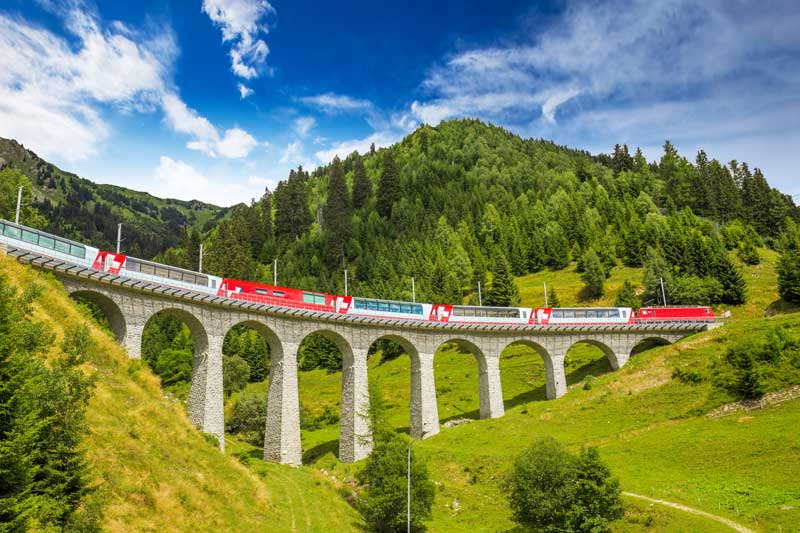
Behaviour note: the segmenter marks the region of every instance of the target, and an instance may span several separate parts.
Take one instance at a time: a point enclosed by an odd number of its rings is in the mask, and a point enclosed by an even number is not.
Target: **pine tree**
[[[647,250],[647,258],[645,262],[645,272],[643,283],[645,290],[642,296],[643,305],[663,305],[662,290],[661,285],[662,279],[667,293],[671,290],[673,278],[671,268],[660,251],[650,246]]]
[[[800,233],[795,230],[796,226],[792,224],[789,228],[786,235],[783,240],[782,251],[777,265],[778,279],[778,288],[780,296],[787,301],[796,303],[800,303]],[[792,234],[797,232],[797,236]]]
[[[585,293],[590,298],[596,299],[603,295],[604,289],[604,282],[606,277],[605,270],[597,254],[592,247],[583,255],[583,263],[584,271],[582,278],[585,284]]]
[[[498,306],[505,307],[518,305],[520,298],[518,289],[512,277],[506,258],[501,254],[497,259],[491,287],[486,298],[486,304],[490,306]]]
[[[399,172],[393,157],[391,150],[385,150],[384,155],[382,172],[378,183],[376,208],[378,213],[383,217],[390,218],[392,213],[393,204],[401,198],[400,179]]]
[[[330,264],[333,268],[344,255],[344,248],[351,236],[352,232],[349,195],[341,162],[337,155],[332,162],[327,200],[324,211],[324,227],[330,236],[328,242],[328,256],[331,260]]]
[[[556,290],[554,287],[548,290],[548,305],[553,308],[561,307],[560,301],[557,294]]]
[[[352,204],[354,209],[360,209],[367,206],[372,195],[372,183],[367,174],[362,158],[360,157],[355,160],[353,183],[353,200]]]
[[[633,284],[629,280],[625,280],[616,297],[615,306],[622,307],[627,307],[638,308],[640,304],[636,295]]]
[[[714,276],[722,285],[722,289],[721,302],[735,305],[739,305],[745,303],[747,298],[747,284],[741,272],[732,261],[728,258],[727,253],[724,247],[719,245],[716,251],[715,263],[713,268]]]

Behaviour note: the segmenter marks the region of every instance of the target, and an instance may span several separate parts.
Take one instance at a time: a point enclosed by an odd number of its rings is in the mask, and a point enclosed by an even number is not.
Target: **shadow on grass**
[[[795,313],[800,312],[800,305],[786,301],[782,299],[778,299],[770,304],[766,309],[764,315],[765,317],[769,317],[778,315]]]
[[[590,376],[596,377],[613,371],[612,367],[605,356],[602,357],[570,370],[566,375],[566,382],[568,387],[580,382]]]
[[[543,401],[547,399],[546,394],[546,387],[543,383],[542,385],[527,391],[521,393],[511,398],[504,401],[504,409],[509,410],[517,406],[536,401]]]
[[[338,439],[325,442],[311,448],[305,451],[302,456],[302,460],[303,464],[309,464],[314,462],[328,453],[331,453],[338,458],[339,450],[339,443]]]

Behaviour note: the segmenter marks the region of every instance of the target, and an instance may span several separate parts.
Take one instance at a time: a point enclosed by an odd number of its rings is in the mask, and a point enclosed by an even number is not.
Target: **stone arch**
[[[543,345],[529,338],[514,339],[503,347],[500,354],[510,347],[517,346],[524,346],[533,350],[542,360],[545,371],[545,394],[548,399],[554,399],[562,394],[559,394],[563,373],[563,361],[560,369],[558,366],[559,362],[554,360],[549,350]]]
[[[451,343],[457,345],[461,350],[472,354],[476,361],[478,366],[479,396],[479,415],[481,419],[501,417],[504,413],[504,409],[502,401],[502,391],[499,372],[499,355],[488,355],[483,347],[473,341],[463,337],[451,337],[438,344],[435,351],[439,350],[444,344]]]
[[[170,315],[184,323],[189,328],[194,345],[194,354],[195,358],[208,353],[209,345],[209,336],[205,327],[200,320],[192,313],[180,307],[167,307],[156,310],[144,320],[143,325],[146,326],[156,315],[163,314]]]
[[[627,353],[619,353],[603,342],[596,339],[586,338],[577,340],[571,343],[566,353],[575,346],[582,343],[595,347],[601,350],[611,366],[613,370],[617,370],[627,362]]]
[[[126,340],[127,326],[125,318],[120,308],[113,299],[101,292],[89,290],[77,290],[70,293],[70,297],[77,300],[84,300],[93,304],[102,311],[107,320],[117,342],[122,343]]]
[[[648,336],[636,339],[631,345],[631,346],[627,356],[632,357],[644,351],[660,346],[665,346],[673,343],[672,341],[663,336],[657,335]]]
[[[354,346],[349,338],[345,338],[341,333],[325,327],[306,331],[301,341],[313,334],[321,335],[333,343],[342,354],[342,381],[339,449],[339,459],[343,462],[355,462],[368,456],[372,449],[372,437],[369,419],[369,395],[366,358],[368,347]]]
[[[239,326],[244,326],[257,332],[265,342],[268,348],[270,356],[270,361],[274,358],[278,360],[283,360],[283,344],[278,334],[270,327],[266,323],[253,319],[246,319],[231,323],[223,333],[222,337],[224,342],[233,329]]]

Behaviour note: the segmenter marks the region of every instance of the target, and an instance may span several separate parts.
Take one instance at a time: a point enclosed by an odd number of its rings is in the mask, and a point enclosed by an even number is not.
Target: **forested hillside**
[[[124,223],[124,242],[126,251],[132,255],[149,259],[167,248],[180,245],[185,247],[192,232],[207,231],[228,211],[196,200],[190,202],[157,198],[149,194],[111,185],[100,185],[64,171],[45,161],[15,141],[0,138],[0,171],[2,175],[3,198],[12,203],[0,206],[0,216],[13,217],[16,188],[21,185],[31,185],[23,190],[27,210],[21,222],[106,249],[115,249],[118,222]],[[34,216],[37,210],[41,217]]]
[[[670,303],[741,303],[745,294],[741,275],[728,257],[733,248],[746,263],[758,262],[757,246],[776,247],[787,224],[800,220],[800,211],[790,197],[770,188],[762,173],[734,160],[724,165],[700,151],[691,163],[667,141],[660,161],[648,163],[638,149],[631,155],[627,146],[616,146],[611,155],[592,155],[541,140],[525,140],[502,129],[474,120],[460,120],[422,127],[392,147],[349,156],[309,173],[299,168],[253,206],[235,208],[230,219],[218,225],[206,236],[206,270],[228,276],[272,281],[272,260],[278,259],[278,284],[342,293],[345,269],[349,270],[351,294],[410,300],[412,275],[415,279],[418,301],[477,302],[477,283],[489,288],[483,303],[507,305],[517,298],[505,279],[547,269],[559,269],[576,260],[582,272],[585,260],[605,277],[616,264],[648,267],[644,302],[657,300],[657,279],[664,277]],[[171,251],[167,259],[194,258],[191,253]],[[182,266],[193,267],[196,260],[187,260]],[[592,289],[585,294],[587,300],[596,295]]]

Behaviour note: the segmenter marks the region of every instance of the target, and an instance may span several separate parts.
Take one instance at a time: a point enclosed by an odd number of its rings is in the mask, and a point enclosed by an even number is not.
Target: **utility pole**
[[[478,290],[479,306],[482,306],[482,300],[481,287],[481,283],[482,282],[478,281]]]
[[[19,224],[20,213],[21,207],[21,202],[22,196],[23,186],[18,187],[18,194],[16,207],[15,224]]]
[[[203,247],[204,247],[203,243],[200,243],[199,248],[199,263],[198,272],[202,273],[203,263]]]
[[[548,299],[546,282],[544,282],[544,291],[545,307],[548,307]]]
[[[116,252],[118,254],[120,254],[121,248],[121,243],[122,237],[121,239],[122,227],[122,223],[118,223],[117,239]]]
[[[415,280],[413,276],[411,278],[412,298],[412,303],[414,303],[416,302],[415,295]]]
[[[274,261],[273,268],[273,285],[277,287],[277,268],[278,262],[277,257]]]
[[[413,440],[409,442],[407,461],[407,533],[410,533],[411,530],[410,525],[410,519],[411,483],[411,449]]]
[[[346,268],[344,271],[344,295],[347,296],[348,296],[348,272]]]
[[[666,308],[667,304],[665,293],[663,277],[661,277],[660,280],[661,289],[662,293],[663,304]]]

